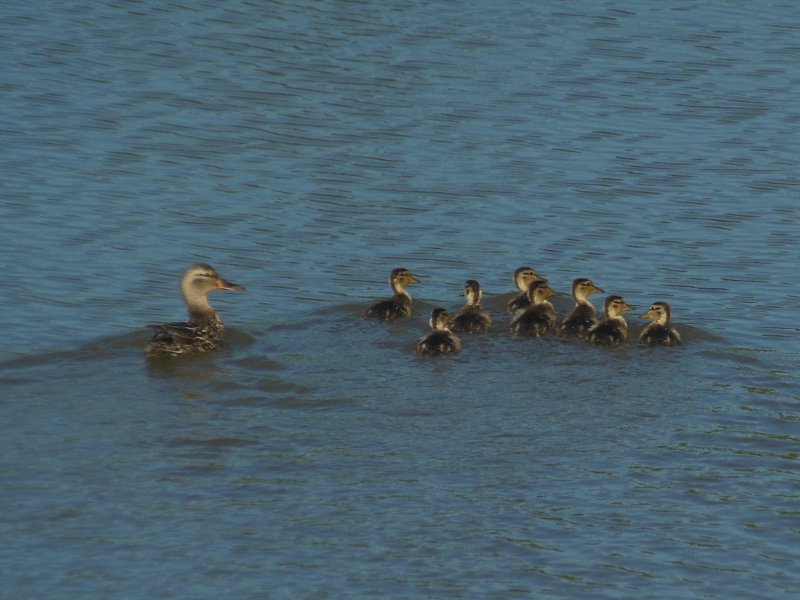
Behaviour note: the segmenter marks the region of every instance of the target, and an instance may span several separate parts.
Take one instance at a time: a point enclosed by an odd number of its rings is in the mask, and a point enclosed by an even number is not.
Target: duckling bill
[[[188,320],[183,322],[152,325],[155,331],[144,353],[150,357],[187,355],[207,352],[223,346],[224,328],[222,320],[208,302],[207,294],[213,290],[240,291],[246,289],[241,285],[224,280],[209,264],[194,264],[186,270],[181,280],[181,294],[187,307]]]
[[[630,305],[620,296],[613,295],[606,298],[605,303],[606,318],[588,330],[586,335],[586,339],[593,344],[609,346],[617,346],[627,341],[628,334],[627,323],[623,316],[624,312],[634,309],[634,307]]]
[[[465,282],[464,295],[467,300],[466,305],[459,310],[454,319],[453,330],[461,332],[474,333],[485,332],[489,330],[491,326],[492,320],[489,314],[481,305],[482,291],[478,280],[468,280]]]
[[[670,325],[671,317],[671,307],[665,302],[658,301],[652,304],[647,312],[639,316],[644,319],[651,319],[652,322],[647,325],[641,332],[639,338],[640,342],[646,345],[655,346],[676,346],[681,344],[682,340],[678,331]]]
[[[449,329],[453,326],[453,321],[447,311],[442,308],[436,308],[432,311],[429,323],[432,331],[417,342],[415,349],[418,354],[426,356],[433,356],[457,353],[461,350],[461,340]]]
[[[542,278],[536,273],[534,269],[528,266],[523,266],[515,270],[513,277],[514,283],[519,292],[515,297],[510,300],[507,306],[507,312],[513,315],[520,311],[525,310],[530,304],[530,300],[528,295],[528,291],[530,284]]]
[[[407,317],[411,315],[413,301],[411,296],[405,288],[409,285],[419,283],[416,278],[407,268],[395,268],[390,274],[389,283],[394,293],[391,298],[378,302],[365,311],[364,316],[370,318],[375,318],[388,321],[392,321],[398,318]]]
[[[604,291],[595,285],[591,279],[583,278],[578,278],[573,281],[572,286],[572,295],[575,302],[575,306],[567,316],[562,321],[560,327],[560,333],[564,335],[573,335],[582,337],[593,327],[599,322],[597,316],[596,310],[588,298],[591,294],[600,293],[604,293]]]

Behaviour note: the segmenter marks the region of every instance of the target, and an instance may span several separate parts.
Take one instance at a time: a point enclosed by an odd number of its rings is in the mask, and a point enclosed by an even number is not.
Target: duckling
[[[605,306],[606,318],[587,331],[586,336],[587,341],[598,345],[615,346],[619,345],[627,341],[627,323],[622,315],[623,312],[635,309],[630,305],[620,296],[616,295],[606,297]]]
[[[575,301],[575,306],[563,320],[560,326],[560,333],[567,335],[575,335],[583,337],[589,329],[598,323],[597,314],[595,308],[587,297],[595,293],[604,293],[604,291],[595,285],[590,279],[584,278],[578,278],[573,281],[572,286],[572,295]]]
[[[188,355],[210,351],[223,346],[224,326],[222,321],[208,302],[207,294],[211,291],[218,289],[230,291],[244,291],[244,286],[226,281],[209,264],[196,264],[189,267],[184,273],[181,283],[181,294],[188,310],[188,320],[185,322],[151,325],[155,331],[145,351],[148,357]]]
[[[556,332],[557,319],[555,309],[548,299],[556,294],[550,287],[546,280],[540,279],[530,283],[528,291],[529,306],[515,315],[511,322],[509,330],[512,335],[521,336],[540,336]]]
[[[431,356],[455,353],[459,352],[461,348],[461,340],[449,329],[453,325],[453,321],[445,309],[441,308],[436,308],[432,311],[429,323],[432,331],[418,341],[415,348],[417,353],[427,356]]]
[[[392,321],[398,318],[410,316],[411,312],[412,298],[405,288],[409,285],[419,283],[415,277],[408,269],[402,268],[395,268],[390,275],[390,285],[395,294],[389,299],[378,302],[364,312],[366,317]]]
[[[465,285],[464,294],[467,299],[466,305],[459,310],[454,319],[454,330],[472,333],[485,332],[489,330],[492,322],[491,316],[480,304],[482,296],[482,291],[479,282],[475,280],[466,280]]]
[[[528,295],[528,290],[531,282],[543,279],[531,267],[525,266],[515,270],[513,278],[516,287],[520,292],[507,304],[507,312],[513,315],[519,311],[525,310],[529,306],[530,302]]]
[[[641,332],[639,338],[641,343],[653,346],[659,345],[672,346],[676,346],[682,343],[681,337],[678,331],[674,328],[670,326],[671,314],[671,308],[666,302],[661,301],[652,303],[648,312],[641,315],[641,318],[653,320]]]

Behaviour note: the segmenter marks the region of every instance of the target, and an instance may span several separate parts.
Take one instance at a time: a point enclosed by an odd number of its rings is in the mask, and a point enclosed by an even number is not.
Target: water
[[[800,10],[787,3],[543,3],[470,1],[458,3],[376,2],[27,4],[0,8],[2,293],[0,597],[477,598],[786,598],[798,590],[798,356],[798,107]],[[677,350],[598,349],[565,340],[513,340],[506,335],[504,310],[514,268],[531,263],[565,293],[574,277],[586,275],[643,310],[653,300],[668,300],[687,343]],[[206,261],[248,291],[211,297],[228,326],[228,347],[213,355],[150,365],[141,357],[150,324],[183,317],[176,281],[188,263]],[[488,335],[465,337],[462,355],[443,360],[420,360],[412,352],[433,306],[456,307],[464,279],[479,278],[497,326]],[[361,310],[388,293],[387,273],[398,265],[419,273],[414,318],[388,325],[362,320]]]

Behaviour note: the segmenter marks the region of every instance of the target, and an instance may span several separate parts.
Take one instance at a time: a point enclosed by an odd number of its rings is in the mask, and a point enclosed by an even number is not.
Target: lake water
[[[800,384],[797,377],[800,239],[800,8],[788,2],[488,2],[129,2],[8,4],[0,8],[2,310],[0,314],[0,598],[787,598],[800,590]],[[677,349],[596,348],[565,339],[511,339],[504,311],[515,267],[531,264],[565,294],[573,278],[584,275],[638,307],[629,320],[634,335],[650,302],[667,300],[686,343]],[[181,320],[185,312],[176,287],[184,268],[205,261],[248,290],[211,295],[228,328],[226,349],[192,359],[147,363],[148,323]],[[423,360],[412,353],[433,306],[456,309],[467,278],[480,279],[496,325],[488,335],[465,336],[460,356]],[[390,325],[365,320],[361,311],[389,293],[388,272],[399,265],[418,273],[414,317]],[[561,315],[570,307],[567,294],[556,301]]]

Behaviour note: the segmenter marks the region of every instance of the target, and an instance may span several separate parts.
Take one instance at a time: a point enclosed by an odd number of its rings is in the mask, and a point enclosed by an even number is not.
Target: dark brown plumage
[[[188,320],[184,322],[151,325],[155,331],[145,351],[148,357],[187,355],[211,351],[223,345],[224,327],[222,320],[208,302],[207,293],[217,289],[232,291],[244,291],[244,286],[226,281],[208,264],[195,264],[185,271],[181,284],[181,293],[188,310]]]
[[[575,306],[571,311],[563,320],[560,325],[560,333],[567,335],[574,335],[582,337],[594,326],[599,322],[595,308],[588,299],[588,296],[595,293],[603,293],[603,290],[596,286],[590,279],[584,278],[574,279],[572,286],[572,295],[575,301]]]
[[[454,319],[453,330],[461,332],[474,333],[485,332],[489,330],[491,326],[492,320],[489,314],[480,304],[482,292],[479,282],[475,280],[466,280],[464,294],[467,299],[466,305],[459,310]]]
[[[544,280],[537,280],[530,283],[528,292],[529,306],[515,315],[510,323],[509,330],[512,335],[519,336],[539,336],[556,333],[557,318],[554,307],[548,299],[556,294],[549,286],[548,282]]]
[[[412,311],[412,299],[410,295],[406,290],[407,286],[418,282],[414,275],[407,269],[403,268],[395,268],[390,275],[390,285],[394,293],[391,298],[378,302],[364,312],[365,317],[391,321],[398,318],[410,316]]]
[[[681,337],[677,330],[670,325],[671,317],[671,307],[665,302],[654,302],[646,313],[642,314],[641,318],[653,320],[641,332],[639,338],[641,343],[652,346],[676,346],[682,343]]]
[[[514,283],[519,291],[517,295],[508,302],[507,308],[507,312],[513,315],[520,311],[524,310],[529,306],[530,302],[528,294],[528,290],[531,283],[541,279],[534,269],[528,266],[524,266],[515,270],[513,277]]]
[[[445,355],[459,352],[461,348],[461,341],[450,329],[453,323],[452,319],[445,309],[441,308],[436,308],[432,311],[429,323],[432,331],[418,341],[415,347],[416,352],[422,355],[427,356]]]
[[[613,295],[606,298],[605,303],[606,318],[590,329],[586,335],[586,339],[593,344],[609,346],[617,346],[627,341],[627,323],[621,313],[634,309],[634,307],[626,303],[622,296]]]

